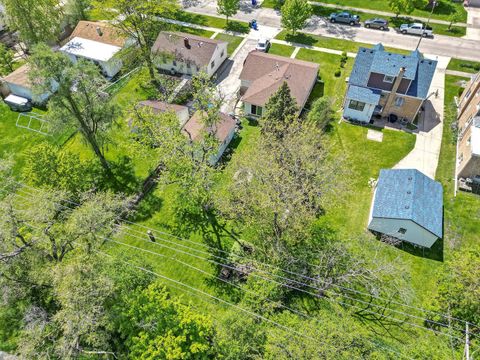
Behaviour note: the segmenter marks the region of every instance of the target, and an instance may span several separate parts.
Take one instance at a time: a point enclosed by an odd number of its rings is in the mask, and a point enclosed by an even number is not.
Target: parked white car
[[[264,52],[268,52],[268,50],[271,44],[269,40],[267,39],[259,39],[259,40],[256,46],[256,50],[259,51]]]
[[[429,36],[433,36],[433,32],[432,28],[425,25],[421,23],[415,23],[411,24],[402,24],[400,27],[400,32],[403,34],[409,34],[422,36],[426,37]]]

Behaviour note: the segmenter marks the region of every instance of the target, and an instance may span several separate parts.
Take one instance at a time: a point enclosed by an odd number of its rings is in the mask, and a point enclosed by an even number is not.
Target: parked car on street
[[[340,23],[344,23],[348,24],[352,26],[358,24],[361,18],[357,15],[352,14],[348,12],[341,12],[339,13],[334,13],[330,14],[329,19],[331,23],[336,23],[336,22]]]
[[[426,37],[429,36],[433,36],[433,32],[432,28],[421,23],[413,23],[411,24],[402,24],[400,27],[400,32],[403,34],[409,34],[422,36]]]
[[[364,22],[364,26],[367,28],[370,28],[384,30],[388,29],[388,21],[384,19],[380,18],[372,18],[374,19],[369,19]]]
[[[263,52],[268,52],[269,49],[271,44],[269,40],[261,38],[258,42],[256,46],[256,50]]]

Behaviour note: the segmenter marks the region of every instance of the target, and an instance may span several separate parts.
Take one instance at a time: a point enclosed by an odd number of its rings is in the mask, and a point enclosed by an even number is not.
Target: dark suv
[[[341,12],[339,13],[334,13],[330,14],[329,18],[330,22],[334,23],[338,22],[339,23],[345,23],[353,26],[354,25],[358,24],[360,20],[360,18],[358,15],[354,15],[348,12]]]
[[[388,29],[388,21],[384,19],[380,18],[375,18],[367,20],[363,23],[366,28],[370,28],[384,30]]]

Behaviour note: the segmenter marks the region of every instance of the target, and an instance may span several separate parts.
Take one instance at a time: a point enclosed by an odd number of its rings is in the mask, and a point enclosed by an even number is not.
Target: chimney
[[[406,71],[406,67],[401,67],[397,76],[394,82],[391,90],[387,98],[381,114],[383,116],[389,116],[391,108],[394,102],[396,97],[397,91],[400,85]]]
[[[103,34],[103,33],[101,28],[97,26],[96,29],[97,34],[100,36],[104,35]]]
[[[190,49],[190,45],[188,37],[185,37],[184,40],[184,46],[188,49]]]

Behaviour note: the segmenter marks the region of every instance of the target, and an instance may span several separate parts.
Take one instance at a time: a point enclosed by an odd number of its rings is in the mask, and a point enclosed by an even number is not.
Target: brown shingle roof
[[[161,53],[163,52],[173,54],[176,59],[194,63],[201,67],[208,65],[218,45],[227,42],[218,40],[206,38],[185,33],[177,32],[160,32],[152,48],[152,53]],[[185,47],[184,40],[184,39],[188,37],[189,47]]]
[[[215,130],[211,128],[206,130],[209,132],[215,131],[215,135],[218,140],[222,142],[227,138],[231,131],[235,129],[236,123],[235,119],[228,115],[220,112],[220,121],[216,125]],[[201,118],[201,114],[198,110],[184,125],[183,130],[186,134],[186,135],[191,137],[193,141],[200,140],[202,135],[202,130],[204,129],[204,125]]]
[[[155,113],[156,114],[162,112],[171,111],[178,112],[184,110],[188,110],[189,109],[185,106],[174,104],[170,104],[162,101],[154,100],[145,100],[147,101],[143,101],[139,102],[139,105],[151,108],[154,114]]]
[[[240,77],[241,80],[251,81],[250,85],[242,98],[242,101],[263,107],[270,97],[276,92],[283,82],[287,82],[292,95],[296,100],[298,107],[303,108],[310,94],[311,89],[317,77],[319,65],[315,63],[288,58],[256,51],[251,51],[246,59]]]
[[[126,39],[124,35],[117,29],[111,25],[107,23],[103,22],[79,21],[77,25],[72,33],[69,38],[69,40],[78,37],[111,45],[122,47],[125,45]],[[100,31],[96,31],[98,27]]]
[[[31,88],[31,84],[29,78],[28,79],[29,65],[27,64],[21,66],[13,72],[3,78],[4,81],[10,83],[17,85],[22,86],[26,88]]]

